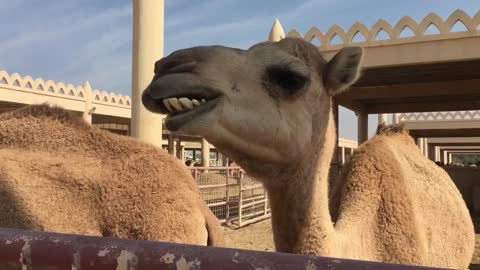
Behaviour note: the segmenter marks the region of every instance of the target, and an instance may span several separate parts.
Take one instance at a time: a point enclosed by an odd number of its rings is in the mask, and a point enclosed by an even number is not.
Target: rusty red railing
[[[142,270],[183,269],[208,269],[213,270],[228,269],[232,270],[249,269],[267,269],[271,270],[282,269],[304,269],[369,270],[374,269],[397,270],[434,269],[430,268],[371,262],[278,253],[231,249],[146,241],[139,241],[87,236],[52,233],[28,231],[14,229],[0,229],[0,269],[5,270],[18,269],[27,270],[57,270],[62,269],[75,270]]]

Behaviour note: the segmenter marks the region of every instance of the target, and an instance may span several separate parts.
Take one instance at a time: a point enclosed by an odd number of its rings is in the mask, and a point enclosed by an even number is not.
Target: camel
[[[466,268],[471,260],[474,246],[473,224],[461,195],[447,173],[422,155],[407,132],[400,128],[391,127],[360,146],[329,191],[328,178],[336,140],[336,134],[332,108],[332,97],[348,89],[359,77],[363,53],[361,47],[345,47],[327,62],[315,46],[299,38],[286,38],[276,42],[263,42],[244,50],[219,46],[202,46],[179,50],[155,63],[155,76],[142,95],[142,102],[147,109],[154,113],[167,114],[165,125],[171,131],[203,137],[240,166],[249,174],[263,183],[268,192],[271,204],[273,232],[276,250],[289,253],[439,267]]]
[[[193,178],[186,167],[178,160],[161,149],[128,137],[113,134],[90,125],[80,117],[62,108],[45,104],[28,106],[0,115],[0,227],[4,227],[63,233],[158,241],[200,245],[224,246],[223,232],[219,222],[201,198]]]

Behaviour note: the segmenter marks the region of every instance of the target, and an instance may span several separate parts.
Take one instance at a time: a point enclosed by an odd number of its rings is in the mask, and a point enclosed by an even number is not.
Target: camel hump
[[[386,134],[386,135],[395,133],[399,133],[408,134],[408,130],[405,126],[404,123],[400,123],[396,124],[388,125],[384,123],[380,123],[377,127],[376,133],[377,135]]]
[[[73,112],[67,110],[60,106],[56,105],[50,105],[46,103],[42,103],[23,107],[10,112],[0,114],[0,121],[3,121],[11,119],[34,118],[44,119],[48,119],[59,122],[63,124],[71,125],[77,128],[81,128],[88,129],[92,127],[89,124],[83,120],[83,118],[77,115]]]

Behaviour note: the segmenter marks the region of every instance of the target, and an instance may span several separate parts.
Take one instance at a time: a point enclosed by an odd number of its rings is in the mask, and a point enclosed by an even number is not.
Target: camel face
[[[315,122],[328,120],[328,113],[330,109],[330,96],[324,84],[325,73],[328,69],[327,63],[313,45],[300,39],[288,38],[276,43],[260,43],[246,50],[218,46],[196,47],[177,51],[157,62],[155,68],[155,77],[143,94],[142,100],[145,107],[152,112],[167,114],[166,123],[167,129],[193,135],[202,136],[213,144],[221,151],[229,156],[241,159],[252,158],[268,162],[286,163],[295,158],[309,146],[314,132]]]

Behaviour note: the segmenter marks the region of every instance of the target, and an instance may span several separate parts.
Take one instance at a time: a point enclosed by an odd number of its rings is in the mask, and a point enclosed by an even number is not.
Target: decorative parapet
[[[410,113],[402,113],[398,114],[399,120],[400,122],[406,121],[410,121],[408,122],[415,121],[463,121],[480,120],[480,111],[450,111],[446,112],[432,112]]]
[[[16,73],[10,75],[5,71],[0,71],[0,88],[10,88],[26,92],[41,94],[79,100],[85,100],[90,96],[92,100],[92,103],[129,108],[131,107],[131,100],[129,96],[120,95],[113,93],[108,93],[104,91],[96,90],[97,89],[91,90],[87,82],[84,86],[73,86],[71,83],[66,85],[62,82],[54,82],[51,80],[45,81],[39,78],[33,79],[29,76],[22,77]]]
[[[462,10],[458,9],[450,15],[446,21],[443,21],[441,17],[434,13],[429,13],[419,24],[409,16],[404,17],[393,26],[383,18],[379,20],[369,30],[363,23],[357,22],[347,31],[335,23],[325,34],[316,27],[311,28],[304,36],[301,33],[294,29],[287,34],[287,37],[299,37],[311,42],[315,39],[319,40],[321,50],[335,50],[347,45],[353,44],[365,47],[372,47],[382,45],[389,45],[437,40],[448,39],[480,35],[480,10],[475,16],[471,17]],[[462,23],[465,27],[467,31],[457,32],[451,31],[456,23]],[[430,34],[426,33],[427,29],[432,25],[438,29],[439,34]],[[414,35],[406,37],[401,37],[402,33],[408,28]],[[382,31],[389,37],[379,41],[378,37]],[[331,44],[336,37],[340,38],[341,44]],[[353,40],[357,39],[357,35],[363,36],[363,41],[358,42]]]

